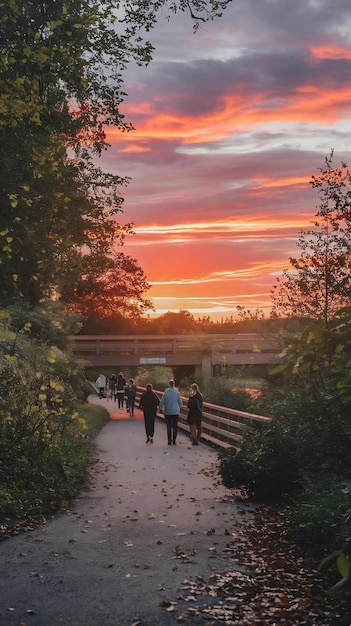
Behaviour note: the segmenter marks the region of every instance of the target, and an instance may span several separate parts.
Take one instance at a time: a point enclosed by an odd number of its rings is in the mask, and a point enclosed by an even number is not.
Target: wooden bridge
[[[211,375],[213,366],[274,364],[277,360],[280,349],[279,340],[276,335],[268,334],[246,333],[248,334],[206,334],[160,335],[79,335],[71,337],[74,354],[84,359],[89,365],[98,367],[115,366],[165,365],[169,366],[190,365],[201,368],[202,376]]]

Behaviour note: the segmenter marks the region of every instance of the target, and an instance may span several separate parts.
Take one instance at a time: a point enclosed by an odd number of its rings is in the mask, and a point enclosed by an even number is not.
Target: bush
[[[286,527],[290,534],[297,540],[309,545],[315,554],[320,558],[337,546],[350,552],[351,546],[351,523],[350,519],[351,491],[349,484],[341,484],[333,485],[331,479],[325,478],[312,485],[299,496],[293,506],[287,507],[285,511]]]
[[[296,487],[296,483],[298,479],[298,471],[296,459],[296,445],[294,440],[288,436],[279,423],[271,423],[262,425],[252,434],[245,435],[240,449],[237,453],[234,449],[224,450],[219,453],[219,472],[222,478],[224,485],[230,488],[239,489],[244,494],[249,497],[264,501],[276,501]]]
[[[204,397],[207,402],[223,406],[228,408],[232,408],[243,411],[247,411],[252,410],[253,400],[249,392],[242,388],[233,387],[233,380],[223,377],[217,377],[212,379],[212,386],[204,388]]]
[[[46,513],[60,507],[63,501],[67,501],[76,495],[85,483],[87,478],[87,468],[93,457],[94,450],[92,438],[109,418],[108,412],[102,407],[95,405],[86,405],[82,404],[78,408],[76,417],[62,438],[49,437],[46,445],[37,440],[31,441],[26,439],[9,449],[9,441],[2,441],[0,448],[0,522],[7,518],[23,518]]]
[[[55,345],[40,341],[36,334],[31,335],[31,324],[25,325],[21,333],[12,333],[10,315],[3,312],[0,325],[0,490],[1,497],[0,521],[10,517],[22,518],[44,513],[59,507],[62,501],[72,498],[82,486],[86,478],[86,469],[92,457],[93,450],[90,433],[94,435],[97,429],[108,417],[108,412],[99,407],[92,407],[87,411],[83,403],[79,404],[77,398],[83,398],[84,379],[81,370],[69,352],[64,352]],[[55,310],[55,330],[53,338],[57,335],[57,311]],[[46,330],[48,336],[50,323],[47,319]]]

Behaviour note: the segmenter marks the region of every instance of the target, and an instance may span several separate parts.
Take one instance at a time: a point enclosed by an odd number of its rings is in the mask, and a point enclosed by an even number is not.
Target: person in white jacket
[[[167,428],[168,445],[176,445],[177,434],[178,430],[178,421],[180,412],[180,408],[182,405],[182,400],[179,391],[174,387],[175,383],[173,379],[169,381],[169,387],[165,391],[160,402],[160,408],[163,412],[166,420]]]
[[[98,391],[98,395],[101,400],[102,396],[103,398],[105,393],[107,383],[107,379],[105,375],[101,373],[97,379],[96,382],[96,386]]]

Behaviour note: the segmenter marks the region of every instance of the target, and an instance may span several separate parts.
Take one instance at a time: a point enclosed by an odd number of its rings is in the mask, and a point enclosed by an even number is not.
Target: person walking
[[[152,384],[147,384],[145,392],[141,396],[139,404],[139,408],[143,410],[146,435],[147,438],[146,443],[153,443],[155,421],[157,413],[157,409],[160,403],[160,401],[157,395],[153,390]]]
[[[108,381],[108,389],[111,400],[112,401],[113,399],[116,403],[116,392],[117,378],[116,374],[112,374]],[[107,398],[108,400],[108,395]]]
[[[124,404],[124,398],[125,392],[126,380],[121,372],[120,372],[117,379],[116,392],[118,403],[118,408],[123,408]]]
[[[107,383],[107,379],[105,375],[101,373],[100,374],[96,381],[96,385],[98,393],[98,397],[101,399],[105,396],[105,392]]]
[[[188,412],[187,421],[190,427],[190,437],[193,445],[198,445],[198,441],[201,435],[201,424],[203,412],[203,397],[201,393],[197,384],[193,383],[191,386],[191,395],[188,400]]]
[[[137,388],[135,384],[134,383],[133,379],[129,379],[128,383],[125,388],[126,404],[126,410],[130,413],[130,417],[134,417],[134,411],[135,403]]]
[[[179,391],[174,387],[175,383],[173,379],[169,381],[169,387],[165,391],[160,402],[160,408],[163,412],[166,420],[167,428],[168,445],[176,445],[177,434],[178,430],[178,422],[180,411],[180,407],[183,405]]]

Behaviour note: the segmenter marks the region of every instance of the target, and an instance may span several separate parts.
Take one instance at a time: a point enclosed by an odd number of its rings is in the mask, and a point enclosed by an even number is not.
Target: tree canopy
[[[154,47],[143,36],[155,25],[160,9],[168,16],[178,11],[189,11],[196,28],[200,21],[211,19],[220,14],[230,0],[223,1],[163,2],[118,2],[110,0],[48,0],[40,3],[35,0],[0,0],[0,287],[4,302],[20,297],[34,306],[44,299],[54,297],[72,305],[79,309],[78,299],[82,297],[82,308],[87,307],[87,288],[100,290],[107,302],[107,291],[102,276],[104,272],[110,273],[110,280],[119,263],[120,276],[127,277],[126,267],[132,273],[133,289],[128,292],[127,287],[132,281],[124,282],[120,297],[116,297],[116,290],[110,289],[110,305],[140,312],[150,305],[141,295],[148,287],[145,276],[136,261],[115,253],[115,248],[132,229],[131,223],[121,225],[118,220],[123,207],[121,192],[128,179],[106,173],[97,167],[94,160],[107,146],[104,128],[112,125],[126,132],[132,129],[131,123],[124,120],[119,107],[125,95],[123,88],[123,71],[129,63],[148,64]]]

